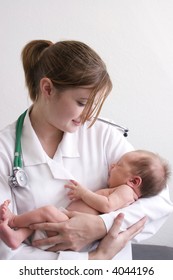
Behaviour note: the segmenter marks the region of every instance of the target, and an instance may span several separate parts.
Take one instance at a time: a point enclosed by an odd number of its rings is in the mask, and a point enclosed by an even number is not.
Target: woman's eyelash
[[[78,101],[77,102],[78,105],[83,107],[84,106],[87,104],[82,102]]]

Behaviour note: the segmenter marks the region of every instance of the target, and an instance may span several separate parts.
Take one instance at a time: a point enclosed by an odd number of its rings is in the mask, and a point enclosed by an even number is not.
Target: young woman
[[[111,90],[112,84],[105,65],[99,56],[92,49],[82,42],[74,41],[64,41],[54,44],[50,41],[36,40],[27,44],[22,51],[22,57],[26,83],[33,104],[27,111],[21,131],[21,148],[22,160],[18,161],[27,175],[27,185],[23,184],[24,179],[13,167],[16,134],[16,122],[0,131],[0,188],[1,198],[0,205],[5,199],[10,199],[12,203],[12,211],[18,214],[49,204],[66,208],[70,202],[64,190],[64,185],[69,179],[73,179],[95,191],[106,184],[109,164],[118,159],[125,153],[133,148],[117,130],[110,126],[95,120],[105,99]],[[131,257],[130,245],[125,246],[126,242],[143,227],[143,220],[123,234],[112,240],[112,230],[106,235],[118,213],[114,212],[100,216],[69,212],[69,220],[62,223],[45,223],[33,225],[33,229],[49,230],[57,233],[57,235],[46,239],[36,241],[34,246],[52,244],[51,252],[42,251],[28,244],[23,244],[16,250],[11,250],[1,241],[0,246],[0,259],[87,259],[91,259],[91,253],[76,253],[81,249],[94,241],[105,237],[106,242],[118,240],[119,247],[115,248],[115,255],[125,245],[124,251],[115,257],[122,259]],[[139,235],[141,239],[145,238],[152,227],[151,234],[155,233],[165,220],[172,208],[167,189],[153,199],[142,200],[139,205],[137,202],[123,210],[128,225],[136,222],[144,216],[148,215],[148,224],[143,234]],[[14,176],[22,181],[20,185],[13,183]],[[16,152],[15,159],[20,154]],[[21,121],[17,126],[21,127]],[[101,257],[107,259],[106,255]]]

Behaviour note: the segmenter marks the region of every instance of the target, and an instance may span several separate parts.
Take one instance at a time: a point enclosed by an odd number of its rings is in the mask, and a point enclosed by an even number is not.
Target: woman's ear
[[[129,179],[127,183],[130,187],[135,188],[139,187],[140,186],[142,182],[142,178],[139,176],[133,176],[133,177]]]
[[[40,81],[40,88],[42,95],[43,93],[45,97],[49,97],[51,94],[53,87],[53,85],[50,79],[46,77],[43,77]]]

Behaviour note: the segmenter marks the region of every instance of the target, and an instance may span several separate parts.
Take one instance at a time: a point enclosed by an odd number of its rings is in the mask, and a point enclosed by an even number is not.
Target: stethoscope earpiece
[[[123,136],[125,137],[129,137],[128,136],[129,129],[125,127],[119,125],[113,122],[106,119],[100,118],[100,117],[96,119],[100,121],[114,126],[123,132]]]

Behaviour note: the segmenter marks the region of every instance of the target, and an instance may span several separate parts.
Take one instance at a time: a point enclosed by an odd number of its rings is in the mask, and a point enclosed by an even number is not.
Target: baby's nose
[[[114,168],[115,164],[111,164],[109,167],[109,172]]]
[[[111,169],[113,169],[114,168],[116,164],[114,163],[112,164],[111,165]]]

